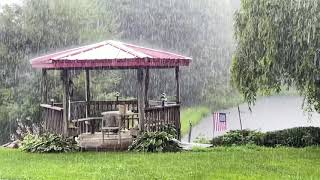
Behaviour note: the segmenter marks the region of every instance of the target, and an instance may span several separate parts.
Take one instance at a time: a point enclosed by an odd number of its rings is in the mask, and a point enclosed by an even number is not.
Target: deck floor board
[[[79,146],[83,149],[88,150],[92,149],[93,150],[127,150],[129,146],[132,143],[133,139],[129,132],[122,132],[121,135],[121,143],[119,143],[118,135],[116,134],[105,134],[104,139],[104,141],[103,141],[101,132],[97,132],[93,134],[86,133],[84,134],[80,134],[79,137],[78,142],[79,140]]]

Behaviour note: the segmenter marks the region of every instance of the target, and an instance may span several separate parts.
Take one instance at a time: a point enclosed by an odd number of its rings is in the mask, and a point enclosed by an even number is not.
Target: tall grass
[[[115,152],[99,153],[95,152],[56,154],[41,154],[25,153],[18,150],[12,150],[0,149],[0,179],[68,179],[73,180],[84,179],[260,179],[319,179],[320,175],[320,148],[264,148],[263,147],[233,147],[227,148],[223,147],[207,149],[196,149],[192,152],[170,153],[139,153]]]

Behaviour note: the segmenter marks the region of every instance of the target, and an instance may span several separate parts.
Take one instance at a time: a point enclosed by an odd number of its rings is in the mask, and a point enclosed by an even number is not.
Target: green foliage
[[[134,141],[130,147],[129,145],[129,151],[144,152],[176,152],[181,150],[181,149],[176,141],[173,141],[173,135],[163,131],[164,132],[145,132],[138,136]]]
[[[264,135],[263,144],[263,145],[273,147],[275,147],[279,145],[284,146],[295,147],[318,146],[320,145],[320,128],[318,127],[296,127],[298,128],[294,128],[282,130],[278,131],[268,132]]]
[[[212,140],[213,145],[216,146],[222,146],[220,145],[227,146],[238,145],[255,144],[260,145],[263,140],[263,136],[264,134],[260,132],[247,130],[234,130],[227,132],[225,135],[217,137]]]
[[[294,128],[269,132],[263,133],[255,131],[245,130],[239,130],[231,131],[222,136],[217,137],[212,140],[213,145],[217,146],[221,146],[242,145],[253,144],[261,146],[274,147],[278,146],[297,147],[317,146],[320,145],[320,127],[298,127]]]
[[[23,151],[35,153],[53,153],[70,152],[78,150],[78,147],[75,141],[71,138],[65,138],[60,135],[51,134],[35,135],[29,134],[24,137],[24,138],[22,142],[22,147],[21,147]]]
[[[194,150],[178,153],[152,153],[110,152],[101,153],[93,152],[80,152],[64,154],[49,154],[25,153],[18,150],[13,150],[0,148],[0,156],[1,162],[0,175],[0,179],[63,179],[67,180],[82,179],[135,179],[139,180],[144,179],[170,179],[174,180],[185,179],[248,179],[270,180],[285,179],[319,179],[320,175],[320,166],[319,162],[320,158],[320,148],[315,147],[305,148],[286,148],[282,147],[274,148],[254,148],[246,146],[238,146],[234,147],[196,148]]]
[[[174,138],[177,138],[177,131],[174,125],[170,124],[168,125],[163,125],[160,127],[160,131],[166,132],[166,133],[170,135]]]
[[[315,77],[320,71],[320,66],[315,66],[316,49],[320,47],[320,0],[293,0],[289,1],[277,0],[242,0],[240,10],[236,12],[234,28],[237,48],[233,58],[231,71],[233,84],[237,87],[249,104],[254,103],[258,93],[269,94],[272,92],[280,92],[282,86],[295,86],[300,93],[307,97],[307,103],[311,106],[313,105],[316,110],[320,110],[319,96],[320,88],[315,82]]]
[[[100,0],[81,0],[83,1],[72,0],[68,1],[64,0],[25,0],[17,5],[5,5],[0,7],[0,130],[0,144],[7,142],[17,127],[17,121],[29,124],[37,123],[41,120],[39,114],[39,106],[41,98],[40,93],[41,75],[38,71],[31,70],[29,60],[33,57],[50,51],[91,42],[95,42],[110,37],[114,30],[112,25],[112,21],[106,9],[102,9]],[[50,97],[58,101],[61,96],[59,77],[59,72],[53,71],[54,75],[49,74],[48,88]]]

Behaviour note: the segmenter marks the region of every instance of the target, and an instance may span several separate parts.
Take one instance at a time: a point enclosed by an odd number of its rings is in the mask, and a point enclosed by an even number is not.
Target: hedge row
[[[315,146],[320,145],[320,127],[298,127],[294,128],[269,132],[264,133],[255,131],[245,130],[238,130],[230,131],[224,135],[213,139],[211,143],[215,146],[223,146],[240,145],[253,144],[261,146],[274,147],[279,146],[298,147]]]

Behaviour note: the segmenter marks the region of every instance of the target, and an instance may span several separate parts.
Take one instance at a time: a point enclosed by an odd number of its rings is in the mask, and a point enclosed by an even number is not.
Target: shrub
[[[212,142],[214,146],[219,145],[229,146],[234,145],[238,145],[255,144],[259,145],[262,144],[263,138],[263,133],[255,131],[245,130],[233,130],[226,133],[226,134],[213,139]]]
[[[166,132],[167,133],[171,135],[172,135],[173,138],[177,138],[177,131],[174,125],[170,124],[168,125],[163,125],[160,127],[160,131]]]
[[[178,143],[173,139],[173,135],[170,134],[166,132],[162,131],[163,132],[145,132],[138,136],[134,141],[130,147],[129,145],[129,151],[146,152],[176,152],[181,150],[181,149]]]
[[[240,145],[253,144],[262,146],[273,147],[279,146],[298,147],[304,147],[309,146],[320,145],[320,127],[298,127],[294,128],[263,133],[255,131],[245,130],[237,130],[228,132],[224,135],[213,139],[211,143],[215,146],[219,145],[221,146]]]
[[[73,151],[78,150],[78,147],[75,141],[71,138],[65,138],[60,135],[50,134],[37,135],[27,134],[29,135],[25,136],[22,142],[22,150],[28,152],[50,153],[57,152],[69,152]]]
[[[276,131],[269,132],[265,133],[263,145],[270,147],[273,147],[281,145],[281,146],[298,147],[303,147],[316,145],[320,145],[320,128],[318,127],[296,127],[298,128],[294,128]]]

